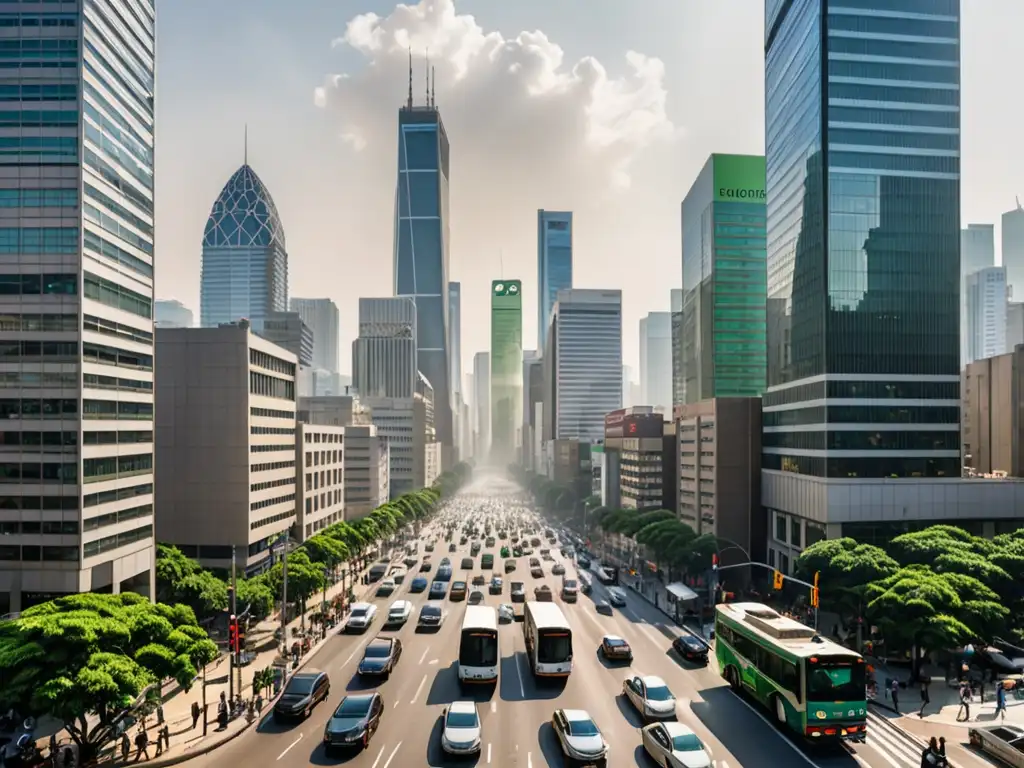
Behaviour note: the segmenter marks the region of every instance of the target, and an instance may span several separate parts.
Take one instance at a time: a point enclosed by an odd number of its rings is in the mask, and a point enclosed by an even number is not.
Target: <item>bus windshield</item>
[[[460,665],[471,667],[493,667],[498,665],[498,633],[481,629],[463,630],[458,657]]]
[[[563,663],[569,660],[572,655],[572,640],[570,632],[561,629],[554,631],[540,631],[537,643],[537,662],[546,664]]]
[[[863,659],[844,657],[815,656],[806,660],[807,700],[811,702],[835,702],[865,700],[866,668]]]

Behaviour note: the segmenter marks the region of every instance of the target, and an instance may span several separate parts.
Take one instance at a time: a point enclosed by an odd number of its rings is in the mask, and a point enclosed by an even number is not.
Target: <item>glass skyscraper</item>
[[[453,398],[453,404],[461,395],[462,388],[461,349],[461,283],[451,281],[448,285],[449,317],[449,346],[450,368],[450,379]]]
[[[766,324],[765,162],[763,156],[712,154],[681,204],[683,300],[681,321],[682,403],[690,404],[717,397],[758,397],[765,388]]]
[[[956,0],[767,0],[765,34],[768,284],[768,391],[764,394],[763,493],[767,503],[809,503],[818,493],[778,490],[792,478],[910,478],[959,476],[960,18]],[[821,522],[822,509],[785,510]]]
[[[0,2],[0,89],[4,104],[0,160],[0,298],[4,319],[1,410],[4,418],[0,504],[0,617],[65,594],[88,590],[153,594],[153,370],[155,9],[152,0],[83,0],[63,3]]]
[[[557,299],[557,291],[572,288],[573,282],[573,216],[571,212],[546,211],[542,209],[538,211],[538,335],[537,350],[543,353],[550,321],[551,311]]]
[[[212,327],[246,318],[258,333],[269,313],[286,311],[288,292],[288,260],[283,226],[270,192],[246,161],[229,179],[214,203],[204,231],[202,250],[200,313],[202,327]]]
[[[439,111],[432,103],[427,106],[413,105],[410,85],[410,102],[399,110],[398,163],[395,209],[394,254],[394,295],[411,297],[417,305],[418,365],[433,388],[438,441],[448,448],[453,445],[448,325],[449,223],[449,143]]]
[[[520,280],[496,280],[492,282],[491,301],[491,349],[490,354],[491,374],[490,378],[491,432],[491,461],[501,466],[516,460],[516,435],[522,424],[523,371],[522,324],[522,285]]]

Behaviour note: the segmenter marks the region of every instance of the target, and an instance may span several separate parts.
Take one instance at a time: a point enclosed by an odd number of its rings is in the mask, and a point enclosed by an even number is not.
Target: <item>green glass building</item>
[[[766,386],[766,221],[765,160],[763,156],[711,154],[681,205],[683,293],[679,357],[682,363],[682,403],[693,403],[717,397],[758,397]]]
[[[491,307],[491,461],[500,466],[513,462],[517,455],[517,432],[522,424],[522,379],[523,363],[522,340],[522,304],[520,280],[496,280],[492,282]]]

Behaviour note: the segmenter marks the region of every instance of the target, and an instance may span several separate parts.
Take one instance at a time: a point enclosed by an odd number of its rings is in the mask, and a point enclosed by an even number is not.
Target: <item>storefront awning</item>
[[[670,584],[666,587],[666,591],[672,595],[679,601],[690,601],[698,598],[698,594],[689,587],[682,583],[677,582]]]

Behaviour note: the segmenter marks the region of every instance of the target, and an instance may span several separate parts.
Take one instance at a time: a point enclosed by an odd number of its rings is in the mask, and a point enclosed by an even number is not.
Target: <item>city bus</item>
[[[816,742],[836,740],[863,741],[866,734],[867,705],[866,696],[867,669],[863,656],[819,635],[817,631],[793,619],[782,616],[771,607],[757,603],[726,603],[716,606],[715,631],[715,650],[720,673],[735,691],[744,691],[764,707],[777,722],[803,738]]]
[[[573,665],[572,631],[564,615],[558,605],[552,602],[529,601],[525,604],[523,625],[526,651],[530,666],[534,674],[539,677],[567,678],[571,673]]]
[[[474,683],[479,684],[495,683],[498,679],[499,667],[498,628],[497,613],[495,607],[480,605],[469,605],[466,610],[461,630],[458,661],[458,677],[461,685]]]

